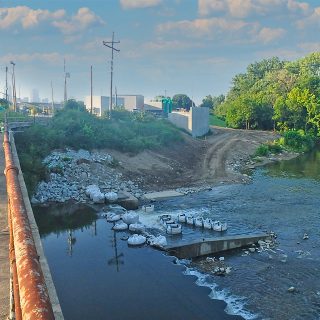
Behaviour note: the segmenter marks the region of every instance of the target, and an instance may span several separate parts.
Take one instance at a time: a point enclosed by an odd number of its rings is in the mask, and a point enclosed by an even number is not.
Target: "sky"
[[[116,40],[121,42],[115,45],[121,52],[114,52],[114,81],[118,94],[142,94],[147,99],[160,95],[188,94],[198,105],[206,95],[226,94],[231,86],[233,77],[237,74],[245,71],[248,64],[275,56],[287,60],[293,60],[320,50],[320,0],[129,0],[56,0],[0,1],[0,92],[4,92],[5,82],[5,66],[12,72],[11,60],[15,63],[17,97],[29,97],[33,88],[38,89],[41,98],[51,98],[51,80],[53,85],[55,102],[63,100],[64,73],[63,65],[65,59],[67,72],[71,73],[68,82],[68,97],[83,100],[85,96],[90,95],[90,65],[93,69],[93,95],[110,95],[110,72],[111,50],[103,45],[102,41],[110,41],[114,31]]]

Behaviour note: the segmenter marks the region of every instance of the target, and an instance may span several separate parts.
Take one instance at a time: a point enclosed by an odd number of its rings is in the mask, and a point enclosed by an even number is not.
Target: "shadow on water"
[[[58,234],[67,231],[71,230],[71,231],[83,228],[89,227],[97,218],[95,211],[91,208],[87,206],[81,205],[77,205],[61,204],[48,207],[44,206],[35,206],[33,209],[34,214],[39,230],[41,237],[45,237],[51,233]]]
[[[34,208],[42,238],[43,245],[64,315],[66,319],[129,319],[144,319],[211,320],[214,313],[216,319],[222,320],[233,319],[243,319],[240,317],[227,315],[224,310],[227,305],[222,301],[208,299],[211,289],[195,286],[194,277],[185,277],[183,273],[184,267],[173,263],[174,258],[166,255],[148,246],[133,248],[128,246],[126,240],[129,235],[129,231],[117,232],[112,230],[113,223],[109,223],[103,218],[96,219],[95,213],[86,208],[75,209],[71,207],[72,214],[66,214],[67,207],[55,206]]]

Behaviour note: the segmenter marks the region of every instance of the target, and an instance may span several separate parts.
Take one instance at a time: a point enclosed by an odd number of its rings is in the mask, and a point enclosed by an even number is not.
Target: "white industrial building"
[[[127,111],[139,110],[143,110],[144,106],[144,96],[140,95],[117,95],[117,99],[113,98],[112,101],[113,106],[124,107]],[[109,111],[109,104],[110,98],[106,96],[92,96],[92,106],[93,114],[101,117],[107,112]],[[90,113],[91,109],[91,96],[85,96],[85,104],[86,108]]]

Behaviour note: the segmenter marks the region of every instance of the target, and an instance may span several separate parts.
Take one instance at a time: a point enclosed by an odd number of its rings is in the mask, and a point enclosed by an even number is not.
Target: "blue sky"
[[[66,59],[67,69],[71,75],[68,88],[69,96],[80,100],[90,93],[90,65],[93,66],[93,90],[96,95],[109,95],[110,75],[109,76],[111,51],[102,45],[103,40],[109,41],[114,30],[116,40],[120,40],[119,48],[121,53],[115,53],[114,66],[114,83],[119,94],[143,94],[147,99],[166,92],[170,96],[177,93],[186,93],[198,103],[208,94],[217,95],[228,91],[234,75],[245,70],[249,63],[274,56],[278,56],[282,59],[292,60],[320,50],[320,1],[316,0],[134,0],[79,0],[17,1],[0,1],[0,92],[4,90],[5,68],[13,60],[16,64],[17,93],[22,97],[29,96],[32,89],[37,87],[41,98],[50,97],[50,81],[53,82],[55,101],[63,100],[63,60]]]

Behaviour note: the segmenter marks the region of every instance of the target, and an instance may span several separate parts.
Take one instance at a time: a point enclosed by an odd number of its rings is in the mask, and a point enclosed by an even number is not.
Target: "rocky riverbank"
[[[111,155],[103,152],[90,152],[86,150],[75,151],[68,148],[66,151],[57,151],[53,152],[47,157],[43,161],[47,169],[48,173],[47,181],[40,182],[34,195],[31,201],[34,204],[42,204],[50,202],[56,202],[61,203],[72,200],[79,203],[93,202],[86,193],[86,190],[89,185],[94,185],[98,187],[101,192],[105,194],[110,193],[128,192],[137,198],[141,198],[144,192],[140,189],[138,185],[131,181],[123,178],[122,173],[114,168],[116,161]]]
[[[129,194],[139,200],[144,200],[144,194],[148,192],[154,191],[144,185],[143,178],[135,179],[135,181],[130,180],[121,171],[122,167],[118,160],[108,153],[103,151],[96,151],[90,152],[86,150],[76,150],[67,149],[64,151],[54,151],[43,160],[48,172],[46,181],[41,181],[38,186],[34,195],[30,201],[34,204],[43,204],[55,202],[60,203],[72,201],[80,203],[101,203],[101,196],[98,201],[92,197],[88,196],[87,187],[91,185],[96,186],[101,195],[106,195],[106,202],[108,202],[108,195],[115,194],[123,197],[123,194]],[[251,159],[249,156],[245,157],[235,157],[231,158],[225,162],[225,168],[229,175],[237,176],[236,180],[226,182],[219,180],[216,182],[223,183],[247,183],[251,181],[250,177],[246,173],[242,173],[244,169],[253,169],[258,166],[278,160],[289,159],[298,155],[296,154],[285,153],[276,156]],[[178,192],[184,194],[188,194],[211,189],[216,183],[210,183],[204,181],[195,186],[184,186],[177,188],[173,188]]]
[[[248,183],[252,180],[246,172],[272,161],[289,159],[298,155],[284,152],[282,154],[265,157],[251,158],[259,144],[278,138],[276,134],[269,132],[242,130],[234,130],[215,127],[207,140],[198,140],[185,135],[183,143],[177,143],[158,150],[147,150],[134,155],[113,150],[90,151],[82,150],[76,151],[69,149],[52,152],[43,162],[47,169],[47,180],[40,182],[32,199],[32,204],[44,204],[54,202],[63,203],[71,200],[80,203],[92,203],[85,191],[89,185],[96,185],[102,194],[113,193],[131,195],[139,200],[144,200],[144,193],[172,189],[184,194],[188,194],[210,189],[215,186],[222,184]]]

